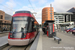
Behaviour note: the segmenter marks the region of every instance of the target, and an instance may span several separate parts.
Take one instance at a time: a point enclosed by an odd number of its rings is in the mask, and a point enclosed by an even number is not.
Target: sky
[[[0,0],[0,10],[4,11],[6,13],[11,15],[12,16],[15,11],[23,10],[27,10],[32,12],[32,13],[36,12],[36,14],[34,14],[35,17],[39,24],[43,23],[42,22],[42,9],[45,7],[50,7],[50,4],[52,4],[53,9],[54,7],[54,12],[65,12],[72,8],[73,7],[75,7],[75,0]]]

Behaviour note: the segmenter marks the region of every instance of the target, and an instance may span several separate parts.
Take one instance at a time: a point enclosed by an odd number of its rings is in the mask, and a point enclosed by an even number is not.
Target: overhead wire
[[[29,1],[31,0],[28,0],[34,12],[35,10],[31,2]]]
[[[30,1],[30,0],[27,1],[30,3],[30,4],[33,10],[34,12],[35,10],[31,2]],[[1,5],[13,11],[16,11],[12,9],[0,3],[0,5]]]
[[[7,8],[12,11],[16,11],[12,9],[0,3],[0,5],[1,5],[6,8]],[[27,1],[30,3],[30,4],[34,12],[35,12],[35,10],[30,0]]]
[[[0,3],[0,5],[1,5],[11,10],[12,11],[16,11],[12,9]]]

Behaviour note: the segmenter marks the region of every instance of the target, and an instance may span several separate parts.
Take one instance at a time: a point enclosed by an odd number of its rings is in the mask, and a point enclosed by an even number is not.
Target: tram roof
[[[29,11],[16,11],[14,15],[12,17],[24,16],[30,17],[34,18],[34,19],[37,23],[38,25],[38,23],[35,18],[33,14]]]
[[[32,17],[32,15],[28,13],[17,13],[12,16],[13,17],[18,17],[23,16]]]
[[[16,11],[15,14],[18,13],[30,13],[31,15],[31,12],[29,11]]]
[[[22,16],[33,17],[34,18],[31,13],[30,11],[25,11],[21,10],[23,11],[16,11],[14,15],[11,17],[15,17]]]

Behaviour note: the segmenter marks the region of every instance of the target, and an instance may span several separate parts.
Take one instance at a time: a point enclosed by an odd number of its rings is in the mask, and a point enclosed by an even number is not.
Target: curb
[[[29,50],[36,50],[37,48],[39,37],[40,33],[39,35],[40,32],[38,32],[38,34],[36,38],[31,46]]]

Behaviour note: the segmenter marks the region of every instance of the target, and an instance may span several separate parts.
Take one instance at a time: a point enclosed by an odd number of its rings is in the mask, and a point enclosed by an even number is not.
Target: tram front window
[[[21,17],[21,20],[13,20],[13,31],[18,32],[23,32],[27,31],[27,27],[28,23],[27,20],[23,20],[25,19]]]
[[[19,32],[23,32],[26,31],[27,23],[27,21],[17,21],[13,22],[13,31]]]

